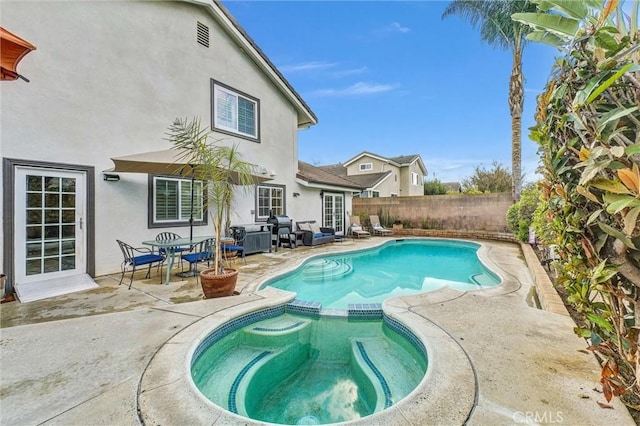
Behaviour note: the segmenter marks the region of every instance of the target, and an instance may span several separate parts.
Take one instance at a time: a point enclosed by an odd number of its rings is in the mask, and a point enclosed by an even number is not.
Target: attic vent
[[[200,22],[197,22],[197,42],[202,45],[206,47],[209,47],[209,27],[208,27],[204,24]]]

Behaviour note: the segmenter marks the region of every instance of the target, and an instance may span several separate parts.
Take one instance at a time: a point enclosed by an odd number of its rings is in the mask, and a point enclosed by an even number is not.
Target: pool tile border
[[[383,390],[385,397],[385,402],[384,409],[389,408],[392,404],[392,398],[391,391],[386,380],[382,374],[375,365],[371,359],[370,359],[362,342],[356,340],[356,344],[361,355],[363,359],[368,366],[375,375],[379,382]]]
[[[409,328],[399,321],[391,317],[384,313],[383,317],[383,321],[389,328],[405,338],[424,356],[428,362],[427,350],[424,344]]]
[[[362,304],[349,304],[347,310],[349,319],[383,319],[382,303],[364,303]]]
[[[282,305],[271,307],[246,314],[227,322],[214,330],[202,340],[195,350],[191,362],[191,369],[200,357],[208,348],[227,335],[243,327],[262,320],[272,318],[284,314],[286,305]]]

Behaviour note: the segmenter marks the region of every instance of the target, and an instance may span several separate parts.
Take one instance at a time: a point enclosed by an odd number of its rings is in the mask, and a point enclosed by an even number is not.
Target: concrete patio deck
[[[253,422],[226,412],[197,397],[188,385],[187,360],[182,356],[194,342],[194,337],[231,317],[289,298],[288,294],[272,289],[256,290],[266,278],[294,268],[311,255],[370,247],[388,240],[376,237],[313,247],[247,256],[247,266],[240,261],[239,295],[205,301],[194,279],[179,281],[175,276],[169,286],[159,284],[157,275],[148,280],[136,279],[131,290],[118,285],[119,274],[97,278],[99,289],[23,304],[16,302],[0,304],[0,424],[126,425],[249,424]],[[463,293],[446,288],[432,293],[389,299],[384,305],[385,312],[404,322],[420,337],[426,338],[430,365],[426,379],[408,397],[387,410],[353,423],[408,425],[443,424],[497,425],[501,424],[634,425],[625,407],[615,399],[612,409],[601,409],[596,402],[605,402],[599,386],[599,366],[583,340],[573,334],[573,321],[567,316],[530,307],[533,280],[519,245],[483,241],[482,259],[504,279],[499,288]]]

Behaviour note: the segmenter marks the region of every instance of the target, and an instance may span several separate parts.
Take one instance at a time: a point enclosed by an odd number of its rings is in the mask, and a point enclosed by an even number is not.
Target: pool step
[[[489,276],[483,273],[478,273],[480,274],[475,274],[470,276],[470,281],[478,285],[483,286],[495,286],[496,284],[494,279],[493,279]]]
[[[286,316],[274,318],[244,330],[245,337],[244,340],[248,345],[262,347],[281,347],[296,341],[308,341],[310,336],[312,320],[303,318]]]
[[[302,273],[303,280],[308,281],[318,281],[335,280],[350,274],[353,272],[353,267],[345,261],[340,259],[317,259],[306,264]]]
[[[376,411],[386,408],[398,402],[397,395],[408,395],[420,381],[421,377],[415,377],[416,366],[401,360],[405,357],[397,356],[398,351],[403,349],[397,344],[385,338],[372,337],[368,338],[351,338],[352,352],[352,361],[357,363],[362,371],[367,375],[377,393]]]
[[[198,379],[200,390],[204,394],[211,400],[224,407],[226,407],[230,392],[237,378],[247,366],[255,364],[254,360],[259,357],[265,352],[274,352],[268,348],[261,348],[245,346],[240,346],[228,350],[226,353],[216,358],[215,363],[210,364],[206,372],[206,376]],[[194,376],[198,374],[197,371]]]

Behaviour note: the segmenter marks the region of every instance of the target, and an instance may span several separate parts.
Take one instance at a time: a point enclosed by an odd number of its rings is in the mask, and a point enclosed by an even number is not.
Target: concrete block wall
[[[387,217],[411,223],[411,228],[418,229],[452,230],[502,232],[509,232],[506,221],[507,210],[512,204],[511,193],[499,193],[497,194],[465,195],[441,195],[406,197],[362,198],[354,198],[352,207],[354,215],[365,214],[363,215],[378,214],[382,222]]]

